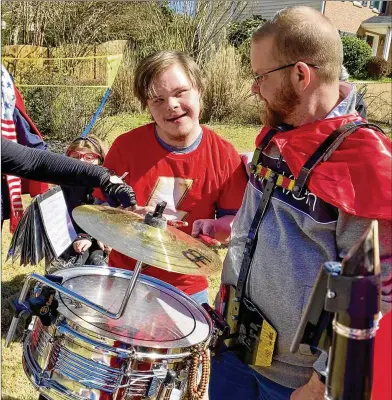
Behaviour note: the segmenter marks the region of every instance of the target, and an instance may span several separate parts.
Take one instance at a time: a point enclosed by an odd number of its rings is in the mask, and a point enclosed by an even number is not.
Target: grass
[[[8,349],[4,348],[4,339],[11,321],[12,313],[9,303],[10,298],[14,296],[21,290],[25,276],[31,272],[44,273],[44,267],[41,265],[37,267],[22,267],[5,262],[6,256],[11,238],[7,221],[2,228],[2,250],[1,254],[2,276],[2,314],[1,318],[2,334],[2,400],[36,400],[38,396],[25,375],[21,364],[22,354],[22,345],[15,340]],[[254,141],[261,127],[256,126],[239,126],[227,124],[209,124],[208,126],[233,144],[239,152],[251,151],[254,145]],[[101,128],[107,129],[107,143],[111,144],[118,135],[150,121],[148,114],[136,115],[123,114],[107,118],[101,123]],[[220,276],[210,277],[210,300],[214,298],[219,284]],[[25,206],[29,205],[29,196],[23,196]],[[225,252],[219,249],[219,254],[223,257]],[[22,329],[19,329],[19,338]]]
[[[392,82],[392,78],[390,77],[382,77],[379,79],[362,79],[364,80],[351,78],[350,77],[349,82],[354,83],[359,83],[357,82],[364,83],[390,83]]]
[[[4,348],[4,340],[11,322],[12,316],[12,311],[8,301],[21,290],[24,278],[27,274],[34,272],[43,273],[44,269],[42,266],[36,267],[29,266],[23,267],[9,263],[5,263],[6,256],[11,237],[9,230],[8,220],[3,226],[2,235],[1,261],[2,269],[1,306],[2,310],[1,317],[2,346],[1,359],[1,374],[2,400],[36,400],[38,396],[30,383],[24,373],[21,362],[22,358],[22,347],[20,343],[14,339],[9,348]],[[24,196],[24,203],[28,205],[29,201],[28,196]],[[17,333],[17,337],[20,338],[21,328]]]
[[[211,123],[212,124],[205,124],[210,128],[233,144],[237,151],[241,152],[252,151],[254,148],[255,139],[260,130],[260,126],[252,125],[239,125],[233,124]],[[151,121],[151,120],[148,114],[131,115],[129,114],[121,114],[114,116],[105,118],[101,126],[107,134],[106,140],[109,144],[113,142],[115,138],[121,134]]]

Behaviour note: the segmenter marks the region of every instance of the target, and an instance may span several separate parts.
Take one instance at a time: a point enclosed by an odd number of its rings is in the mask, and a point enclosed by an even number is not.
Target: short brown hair
[[[316,71],[322,83],[331,83],[338,80],[343,58],[343,51],[341,39],[337,30],[327,17],[314,9],[304,6],[297,6],[284,9],[277,12],[272,20],[268,21],[255,31],[252,37],[252,41],[255,42],[265,37],[273,37],[274,43],[274,47],[273,56],[277,61],[288,64],[300,61],[317,65],[321,68]]]
[[[157,76],[173,65],[179,65],[184,71],[191,83],[193,87],[197,88],[202,96],[204,91],[204,86],[201,72],[198,66],[194,60],[183,52],[175,51],[161,51],[149,55],[142,60],[138,65],[135,72],[134,83],[134,93],[135,95],[141,103],[143,108],[146,108],[148,100],[152,98],[153,94],[153,83]]]
[[[69,155],[73,151],[77,151],[83,149],[88,149],[92,151],[100,156],[100,164],[103,164],[107,152],[106,150],[106,146],[103,141],[94,135],[90,134],[87,138],[80,137],[72,141],[68,147],[66,151],[66,155]]]

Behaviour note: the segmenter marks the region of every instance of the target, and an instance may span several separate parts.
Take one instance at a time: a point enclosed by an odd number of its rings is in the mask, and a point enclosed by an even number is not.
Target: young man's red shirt
[[[134,189],[139,206],[154,206],[163,199],[168,203],[164,213],[175,213],[176,219],[187,221],[188,225],[183,231],[190,234],[194,220],[215,218],[215,216],[234,215],[241,205],[247,180],[246,173],[239,155],[232,145],[207,128],[202,126],[203,135],[198,147],[188,153],[174,153],[167,150],[158,142],[155,131],[155,125],[152,123],[135,129],[120,136],[113,143],[104,162],[104,166],[112,170],[119,176],[128,173],[124,180]],[[208,288],[207,278],[174,273],[148,266],[143,273],[157,278],[173,285],[188,294],[193,294]],[[119,268],[133,270],[136,261],[113,250],[109,258],[109,265]]]

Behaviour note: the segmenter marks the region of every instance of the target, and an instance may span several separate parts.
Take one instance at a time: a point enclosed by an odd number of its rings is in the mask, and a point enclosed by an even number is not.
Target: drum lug
[[[23,342],[25,341],[27,336],[29,332],[29,329],[25,329],[23,332],[21,339],[21,343],[25,343]]]
[[[176,375],[175,371],[169,370],[168,369],[165,379],[161,385],[156,400],[164,400],[170,398],[172,393],[173,389],[175,389],[175,385]]]

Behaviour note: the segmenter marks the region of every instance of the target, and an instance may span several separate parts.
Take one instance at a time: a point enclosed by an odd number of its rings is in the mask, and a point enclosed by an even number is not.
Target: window
[[[370,1],[370,8],[372,8],[377,10],[381,13],[386,13],[388,2],[386,1]]]
[[[370,8],[374,8],[379,9],[380,5],[380,1],[370,1]]]
[[[369,46],[372,47],[373,47],[374,40],[374,36],[367,35],[366,37],[366,41]]]
[[[372,49],[372,56],[376,56],[379,44],[379,36],[368,33],[367,32],[365,39],[365,40],[367,43]]]

